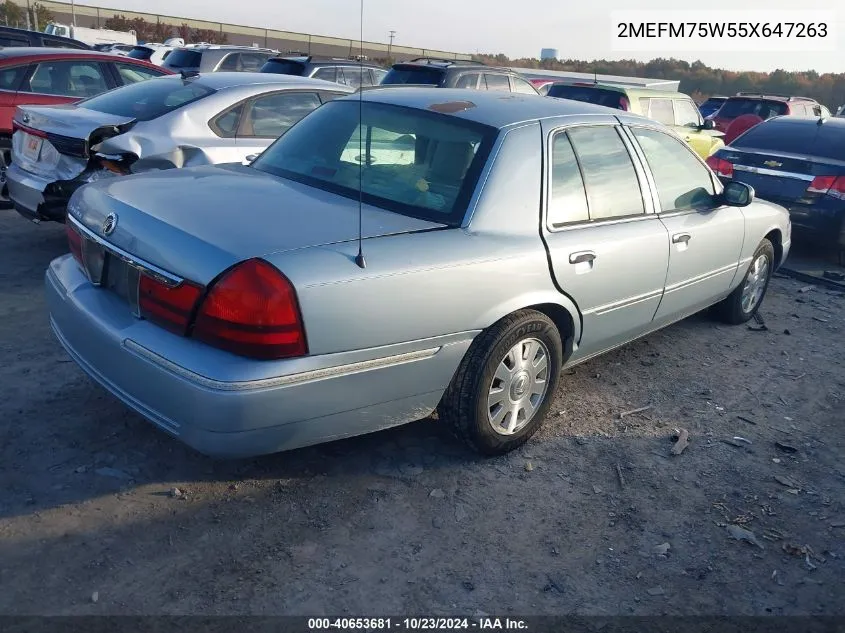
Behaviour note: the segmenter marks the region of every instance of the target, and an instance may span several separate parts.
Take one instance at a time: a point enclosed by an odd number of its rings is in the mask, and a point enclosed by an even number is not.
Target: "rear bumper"
[[[22,215],[28,219],[40,221],[55,221],[64,222],[67,204],[69,197],[52,195],[45,193],[53,182],[24,170],[14,163],[8,167],[6,176],[9,196],[13,202],[15,209]]]
[[[255,361],[237,357],[165,331],[133,316],[119,297],[90,284],[69,254],[52,261],[45,280],[52,330],[73,360],[98,383],[150,422],[201,452],[221,459],[271,453],[380,430],[425,417],[434,410],[476,333],[472,332],[376,348],[283,361]]]

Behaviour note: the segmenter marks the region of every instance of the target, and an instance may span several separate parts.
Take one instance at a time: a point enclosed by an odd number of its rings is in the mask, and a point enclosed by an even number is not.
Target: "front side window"
[[[699,110],[695,106],[693,102],[685,99],[674,100],[675,118],[675,126],[699,128],[701,124],[701,119]]]
[[[79,103],[79,107],[115,115],[122,116],[144,121],[156,118],[212,94],[214,90],[192,82],[185,82],[176,77],[168,77],[155,81],[134,83],[105,93]]]
[[[484,77],[486,81],[487,90],[492,91],[497,91],[510,92],[509,76],[505,75],[486,73],[485,72]]]
[[[632,131],[642,149],[654,179],[663,212],[682,210],[712,208],[714,200],[714,189],[709,170],[700,162],[691,149],[679,140],[659,131],[642,128],[633,128]]]
[[[530,83],[520,78],[516,77],[511,77],[511,81],[513,85],[513,92],[518,93],[524,94],[528,94],[537,95],[537,90]]]
[[[148,68],[132,64],[120,63],[115,64],[123,84],[126,85],[162,76],[161,72]]]
[[[266,138],[277,138],[307,114],[321,105],[320,97],[314,93],[277,93],[256,98],[252,103],[239,136]]]
[[[671,99],[650,97],[640,99],[642,109],[646,116],[665,125],[671,126],[675,124],[675,114],[673,108]]]
[[[591,221],[645,214],[645,208],[638,177],[630,156],[617,130],[610,126],[592,126],[571,129],[568,133],[581,167],[587,191],[590,216]]]
[[[589,221],[589,215],[584,184],[576,157],[568,137],[565,133],[559,133],[554,136],[552,144],[551,173],[547,220],[550,228],[558,228],[571,223]]]
[[[455,225],[460,224],[497,132],[495,128],[431,112],[385,104],[349,100],[330,101],[310,114],[261,154],[252,166],[257,169],[357,200],[360,192],[365,203],[410,216]]]
[[[61,61],[50,61],[38,64],[29,82],[28,92],[42,94],[82,98],[91,97],[106,91],[108,87],[102,67],[99,63],[82,61],[77,62]]]

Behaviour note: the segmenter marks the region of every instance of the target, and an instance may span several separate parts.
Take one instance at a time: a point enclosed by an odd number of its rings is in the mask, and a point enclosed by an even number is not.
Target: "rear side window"
[[[533,85],[526,81],[520,78],[516,77],[511,77],[511,81],[513,85],[513,91],[516,93],[537,95],[537,92]]]
[[[570,223],[588,221],[589,217],[586,194],[579,166],[569,139],[565,133],[560,133],[554,136],[552,148],[550,187],[547,217],[548,227],[553,228],[559,228]]]
[[[380,85],[383,81],[387,74],[387,71],[380,69],[370,69],[373,75],[374,85]]]
[[[502,75],[487,73],[483,75],[487,85],[487,90],[492,91],[497,91],[510,92],[510,88],[509,77],[506,75]]]
[[[159,81],[139,82],[116,89],[80,103],[80,107],[119,116],[129,117],[142,121],[151,120],[212,94],[213,90],[204,86],[174,78],[163,78]]]
[[[167,63],[168,67],[177,69],[186,68],[197,68],[200,66],[202,57],[200,52],[186,49],[176,49],[168,56]]]
[[[239,62],[240,54],[236,53],[229,53],[219,65],[217,69],[219,71],[239,71]]]
[[[347,66],[337,68],[338,77],[337,82],[351,87],[357,89],[361,87],[363,79],[362,78],[362,71],[361,67]],[[370,85],[367,80],[363,85]]]
[[[480,75],[477,73],[467,73],[460,76],[455,84],[456,88],[471,89],[478,89],[479,79]]]
[[[136,59],[147,61],[150,59],[153,53],[153,50],[149,48],[140,46],[136,46],[129,52],[127,56]]]
[[[643,113],[647,117],[663,124],[671,126],[675,125],[675,116],[671,99],[661,98],[641,98],[640,101]]]
[[[733,98],[727,100],[718,113],[719,118],[735,118],[742,115],[749,114],[753,114],[765,119],[786,114],[788,109],[785,102],[759,99]]]
[[[547,96],[566,99],[595,104],[617,109],[623,109],[622,104],[622,99],[623,95],[620,92],[598,88],[564,85],[558,84],[549,86]]]
[[[337,71],[336,67],[323,67],[316,70],[312,76],[314,78],[326,81],[335,82],[337,81]],[[262,72],[266,72],[264,69]],[[290,74],[295,74],[293,73],[287,73]]]
[[[245,72],[259,72],[267,59],[267,55],[256,53],[242,53],[240,56],[240,62],[238,70]]]
[[[259,97],[253,101],[242,127],[239,136],[266,138],[277,138],[287,131],[291,126],[313,110],[320,106],[321,102],[318,95],[314,93],[278,93]]]
[[[612,218],[644,214],[645,210],[638,178],[630,156],[616,129],[608,126],[574,128],[568,132],[582,171],[587,191],[590,219],[594,221]]]
[[[76,62],[59,61],[55,62],[46,62],[38,64],[29,82],[29,93],[41,94],[83,98],[92,97],[106,91],[108,87],[102,66],[96,62],[80,61]]]
[[[440,84],[443,78],[444,74],[443,70],[435,68],[420,67],[414,66],[400,66],[390,69],[381,84],[390,85],[398,84],[421,85],[431,85],[435,86]]]
[[[814,119],[801,120],[791,119],[780,119],[756,125],[732,142],[731,146],[735,148],[787,153],[804,154],[827,159],[845,160],[845,125],[839,125],[835,123],[818,125]]]
[[[19,66],[19,67],[3,69],[0,73],[0,90],[5,90],[16,91],[20,87],[23,77],[27,70],[28,66]]]
[[[289,75],[302,76],[306,66],[302,63],[294,60],[280,59],[268,59],[261,68],[259,72],[266,73],[285,74]],[[325,77],[317,77],[323,79]]]
[[[32,45],[28,39],[12,36],[0,36],[0,47],[27,47]]]
[[[219,136],[226,138],[233,138],[236,136],[242,113],[245,107],[245,103],[241,103],[216,117],[211,123],[212,130]]]

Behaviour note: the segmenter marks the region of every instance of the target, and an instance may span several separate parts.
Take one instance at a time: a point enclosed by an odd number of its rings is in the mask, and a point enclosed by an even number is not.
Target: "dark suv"
[[[319,79],[346,85],[356,88],[379,85],[388,72],[377,65],[352,59],[315,57],[305,54],[290,54],[269,59],[261,68],[260,72],[292,75]]]
[[[423,85],[447,88],[460,88],[534,94],[539,94],[532,84],[514,71],[507,68],[489,66],[481,62],[427,58],[418,58],[410,61],[394,64],[380,85]]]
[[[38,47],[65,48],[83,50],[91,50],[91,47],[80,41],[65,37],[47,34],[36,31],[21,29],[5,26],[0,26],[0,47],[4,48],[13,47]]]
[[[777,116],[787,115],[805,117],[822,117],[826,118],[830,116],[830,111],[812,98],[783,95],[740,92],[735,96],[729,97],[719,109],[709,117],[713,119],[715,129],[722,132],[727,132],[728,128],[733,120],[744,115],[754,115],[764,120]]]

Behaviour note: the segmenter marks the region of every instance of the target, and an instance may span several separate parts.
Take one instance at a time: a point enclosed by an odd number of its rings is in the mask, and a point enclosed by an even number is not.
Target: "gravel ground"
[[[196,454],[141,420],[91,382],[67,357],[49,331],[41,280],[49,260],[66,251],[62,226],[34,226],[6,210],[0,213],[0,574],[0,614],[474,614],[479,611],[498,614],[842,614],[845,603],[845,446],[844,295],[776,277],[762,311],[768,331],[722,326],[698,315],[566,374],[547,425],[524,449],[504,458],[482,459],[466,451],[433,419],[373,435],[254,460],[220,463]],[[670,455],[676,428],[689,431],[690,445],[681,455]],[[620,413],[648,406],[648,410],[620,418]]]

